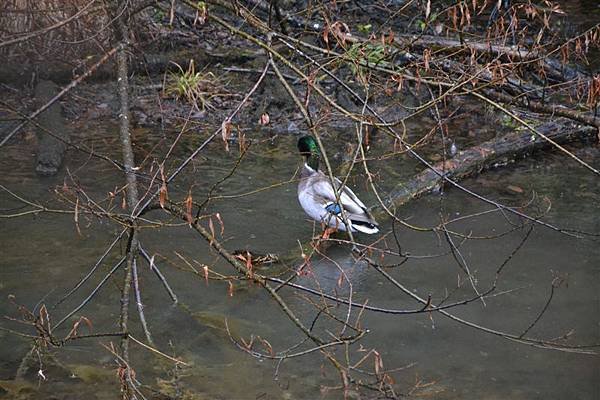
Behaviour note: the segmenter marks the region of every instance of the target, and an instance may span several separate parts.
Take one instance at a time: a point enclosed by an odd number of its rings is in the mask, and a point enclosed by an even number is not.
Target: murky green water
[[[148,398],[219,399],[339,399],[339,376],[321,354],[314,353],[280,363],[254,358],[238,349],[227,336],[225,318],[235,339],[260,336],[277,351],[287,350],[305,339],[273,301],[259,286],[234,282],[232,297],[227,281],[204,281],[182,258],[201,273],[203,264],[225,275],[234,274],[193,230],[157,210],[145,216],[175,225],[142,230],[142,246],[153,256],[181,302],[175,306],[146,263],[140,263],[140,280],[147,321],[158,349],[189,364],[175,368],[173,363],[132,343],[132,364]],[[598,356],[540,349],[484,333],[452,321],[439,314],[394,315],[364,311],[360,325],[370,331],[360,343],[349,348],[346,356],[355,363],[371,349],[376,350],[391,373],[397,392],[438,399],[596,399],[600,397],[600,364]],[[551,304],[527,336],[570,344],[600,344],[600,248],[597,240],[574,238],[537,226],[524,246],[504,268],[494,296],[449,310],[456,316],[484,327],[520,335],[536,318],[549,298],[552,282],[557,276],[566,279],[554,292]],[[51,307],[88,272],[120,230],[116,223],[79,214],[77,227],[73,214],[42,214],[0,220],[0,314],[6,317],[0,327],[32,335],[31,327],[10,319],[21,316],[13,301],[33,311],[43,304]],[[297,201],[295,183],[282,184],[257,194],[242,194],[290,180],[301,162],[296,153],[296,137],[249,131],[245,134],[255,143],[235,173],[214,191],[209,211],[219,213],[224,223],[223,243],[229,250],[242,249],[296,256],[290,267],[298,266],[299,243],[310,241],[314,225],[306,219]],[[11,332],[0,329],[0,399],[112,399],[118,396],[117,364],[109,349],[115,338],[80,341],[50,351],[55,360],[33,358],[22,382],[13,380],[32,342]],[[596,177],[562,157],[547,154],[464,182],[466,187],[509,205],[525,205],[532,197],[549,199],[544,220],[562,228],[600,233],[600,194]],[[63,184],[74,190],[76,186],[90,197],[119,213],[120,197],[111,202],[102,201],[123,184],[123,178],[107,163],[70,151],[65,166],[57,178],[39,178],[34,172],[34,146],[30,139],[3,148],[0,160],[0,183],[21,196],[57,209],[73,210],[75,205],[64,201]],[[474,291],[451,255],[443,235],[395,226],[402,249],[414,258],[389,273],[409,290],[436,303],[451,292],[450,302],[472,297]],[[297,277],[295,283],[336,295],[347,295],[351,283],[353,302],[391,309],[417,309],[421,307],[372,268],[352,257],[347,247],[334,245],[311,259],[310,273]],[[181,202],[191,188],[195,200],[201,201],[209,188],[229,173],[240,154],[235,148],[227,155],[218,137],[170,188],[170,198]],[[524,229],[500,237],[464,241],[454,237],[481,292],[492,284],[497,270],[524,237]],[[429,195],[400,208],[397,215],[414,226],[427,227],[438,225],[441,216],[448,220],[488,210],[488,206],[456,190],[449,190],[443,195]],[[91,320],[94,333],[118,331],[121,274],[116,274],[78,315]],[[419,170],[416,162],[403,157],[369,161],[382,194]],[[518,219],[490,212],[449,225],[454,230],[471,236],[493,236],[511,229]],[[82,301],[122,255],[124,241],[114,250],[86,285],[49,314],[54,324]],[[76,133],[76,139],[116,159],[121,159],[115,126],[91,127]],[[175,133],[162,137],[147,130],[136,130],[136,157],[147,170],[154,156],[165,152]],[[305,324],[310,325],[316,317],[320,298],[287,288],[278,292]],[[579,21],[584,29],[597,22],[600,9],[593,0],[564,2],[564,10],[582,17]],[[457,118],[455,129],[466,133],[454,139],[461,148],[468,146],[474,136],[480,139],[496,133],[477,130],[482,126],[476,118]],[[352,140],[351,132],[331,132],[326,145],[336,169],[348,156],[345,144]],[[183,137],[167,167],[172,169],[207,136],[201,129]],[[0,191],[1,214],[12,214],[28,210],[4,191]],[[360,174],[351,178],[351,185],[366,203],[376,203]],[[381,136],[374,136],[370,156],[390,153],[393,144]],[[315,333],[327,338],[327,332],[339,333],[339,326],[320,318],[314,326]],[[397,251],[389,220],[382,220],[382,232],[388,235],[384,244]],[[597,149],[579,151],[578,156],[600,168]],[[131,306],[132,334],[144,341],[137,313]],[[277,264],[260,271],[272,275],[287,269]],[[74,317],[55,334],[64,337],[71,327]],[[371,357],[358,367],[372,372],[374,363]],[[346,318],[346,307],[331,310],[340,318]],[[368,243],[378,238],[359,235],[359,242]],[[335,353],[342,361],[346,355],[341,347]],[[353,309],[350,320],[355,321],[360,311]],[[393,264],[398,258],[387,257],[382,262]],[[408,132],[418,132],[419,126],[408,126]],[[376,393],[363,391],[364,399]]]
[[[343,398],[341,391],[322,388],[339,384],[337,374],[318,353],[277,363],[251,357],[233,346],[223,326],[226,317],[235,338],[258,335],[268,341],[275,351],[282,351],[302,341],[302,335],[260,287],[235,282],[232,297],[227,282],[205,281],[178,257],[178,253],[200,272],[203,264],[224,274],[234,274],[193,230],[183,226],[144,229],[141,235],[143,247],[154,256],[184,306],[175,306],[146,264],[140,264],[142,295],[148,322],[158,349],[191,364],[181,368],[132,344],[132,360],[140,383],[160,389],[172,397],[207,399]],[[370,330],[360,345],[380,352],[385,368],[407,368],[392,374],[400,392],[409,393],[418,381],[423,387],[413,393],[437,398],[596,399],[600,389],[598,356],[538,349],[474,330],[437,314],[395,315],[365,312],[360,325]],[[528,241],[503,270],[496,293],[506,293],[450,310],[457,316],[489,328],[519,334],[531,324],[547,300],[554,276],[566,276],[568,283],[556,289],[550,307],[528,335],[550,340],[572,332],[568,343],[588,344],[600,342],[599,308],[600,250],[597,241],[569,237],[538,226]],[[41,215],[1,220],[0,314],[16,317],[19,313],[7,298],[11,295],[31,310],[41,302],[51,306],[88,271],[114,237],[118,227],[104,220],[79,215],[79,234],[72,215]],[[235,174],[213,193],[222,197],[211,202],[210,212],[219,212],[224,222],[223,244],[230,250],[240,249],[298,255],[298,243],[309,241],[313,227],[297,204],[295,182],[243,197],[230,197],[291,179],[299,163],[293,136],[268,140],[267,133],[253,132],[248,137],[263,144],[252,148]],[[467,187],[507,204],[523,204],[534,194],[547,197],[553,204],[544,219],[557,226],[600,233],[600,205],[597,178],[560,157],[524,160],[517,165],[464,182]],[[30,345],[28,340],[0,330],[1,387],[6,398],[114,398],[118,391],[114,358],[106,348],[112,339],[77,342],[52,352],[64,367],[44,367],[45,382],[38,377],[36,363],[28,371],[28,385],[11,382]],[[452,300],[471,297],[474,291],[466,281],[456,290],[457,280],[466,278],[450,254],[443,236],[396,227],[402,250],[416,257],[389,273],[414,293],[438,301],[453,290]],[[354,260],[346,247],[335,245],[326,250],[327,259],[315,254],[309,274],[298,277],[295,283],[320,288],[327,293],[348,293],[348,282],[339,279],[342,272],[351,284],[354,302],[395,309],[413,309],[421,307],[365,264]],[[64,182],[73,187],[66,169],[56,178],[38,178],[34,173],[28,143],[9,146],[2,160],[0,183],[23,196],[61,208],[74,209],[56,199]],[[481,291],[490,286],[497,269],[523,238],[523,229],[498,238],[467,241],[459,247]],[[485,210],[489,207],[454,189],[441,196],[434,194],[406,205],[397,214],[416,227],[437,225],[441,213],[450,219]],[[215,140],[171,190],[171,199],[183,200],[190,186],[198,201],[210,186],[228,173],[238,157],[236,149],[227,155]],[[78,184],[91,198],[102,199],[123,181],[105,163],[71,152],[66,165]],[[94,332],[117,331],[121,275],[111,278],[92,303],[78,313],[92,320]],[[476,236],[493,235],[511,229],[504,215],[494,212],[451,224],[452,229]],[[384,193],[399,179],[414,173],[414,164],[407,159],[371,163],[374,172],[384,178],[378,183]],[[50,314],[55,322],[83,300],[121,255],[124,242],[86,285]],[[279,292],[307,325],[318,314],[304,293],[285,288]],[[118,147],[110,126],[96,133],[106,139],[97,148],[118,158]],[[327,141],[332,159],[342,160],[345,136]],[[3,213],[19,212],[19,204],[3,191],[0,196]],[[195,133],[176,149],[175,159],[181,160],[199,139]],[[352,185],[368,203],[375,202],[359,177]],[[1,326],[32,334],[28,327],[6,319]],[[143,340],[136,311],[132,308],[133,335]],[[386,138],[374,138],[373,155],[387,148]],[[314,331],[321,335],[335,326],[318,320]],[[347,355],[356,363],[365,353],[354,345]],[[580,155],[598,167],[598,152],[591,151]],[[146,216],[174,223],[160,210]],[[390,221],[382,221],[382,232],[390,232]],[[136,156],[142,157],[149,149],[138,148]],[[396,250],[394,240],[388,235],[387,244]],[[363,236],[358,239],[368,244],[374,238]],[[371,359],[360,368],[373,369]],[[345,307],[334,312],[343,318]],[[56,333],[66,335],[70,326]],[[161,139],[148,137],[148,144]],[[418,257],[446,253],[440,257]]]

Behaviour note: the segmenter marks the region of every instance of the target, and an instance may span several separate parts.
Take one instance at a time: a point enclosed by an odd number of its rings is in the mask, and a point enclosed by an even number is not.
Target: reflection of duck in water
[[[353,294],[361,296],[369,296],[369,290],[373,289],[374,282],[370,279],[373,275],[369,273],[370,269],[366,265],[364,261],[355,259],[352,254],[348,252],[346,247],[340,246],[334,246],[329,248],[324,256],[315,253],[310,260],[310,264],[303,269],[301,274],[296,279],[296,283],[334,297],[347,298],[351,289]]]
[[[323,172],[318,169],[320,154],[315,138],[309,135],[300,138],[298,142],[299,153],[307,158],[302,170],[298,190],[298,199],[305,212],[316,221],[325,223],[330,227],[344,231],[348,230],[342,216],[342,207],[348,220],[350,231],[371,234],[377,233],[379,229],[377,223],[370,214],[365,206],[352,190],[345,186],[342,187],[340,179],[335,178],[335,184],[341,201],[337,202],[335,192],[329,179]]]

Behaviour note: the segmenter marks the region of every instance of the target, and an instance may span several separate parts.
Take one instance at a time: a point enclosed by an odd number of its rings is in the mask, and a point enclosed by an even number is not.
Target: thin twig
[[[141,245],[139,246],[140,252],[144,259],[149,263],[150,269],[154,272],[165,289],[170,297],[174,304],[178,303],[178,299],[176,295],[170,286],[168,282],[164,276],[156,265],[154,261],[154,257],[149,255],[145,249]]]
[[[150,345],[154,345],[152,338],[151,333],[148,327],[144,312],[144,308],[141,297],[141,293],[139,283],[137,265],[136,259],[134,259],[132,265],[132,280],[135,298],[139,316],[142,327],[147,340]]]
[[[106,282],[114,273],[125,261],[127,257],[122,257],[112,268],[99,283],[85,299],[74,309],[64,317],[56,324],[55,323],[54,329],[58,328],[61,325],[68,319],[86,305],[95,295]]]

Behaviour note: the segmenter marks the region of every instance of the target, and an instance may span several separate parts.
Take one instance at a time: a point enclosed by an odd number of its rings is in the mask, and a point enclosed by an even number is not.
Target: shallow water
[[[235,274],[192,229],[156,210],[145,217],[174,224],[162,228],[146,227],[141,234],[142,245],[155,259],[181,302],[175,306],[146,263],[140,262],[140,284],[148,324],[158,349],[189,364],[182,367],[131,343],[132,363],[140,383],[162,393],[146,392],[148,398],[221,399],[342,399],[343,392],[331,388],[340,384],[338,375],[321,354],[314,353],[280,363],[249,356],[232,343],[225,329],[225,319],[235,339],[259,336],[280,352],[299,343],[305,338],[267,294],[255,285],[234,282],[232,297],[227,281],[205,281],[201,273],[203,264],[223,274]],[[87,284],[55,309],[51,307],[88,272],[121,229],[113,222],[84,215],[62,214],[42,214],[0,220],[0,315],[7,317],[0,324],[0,399],[114,399],[118,394],[117,364],[109,349],[115,338],[75,341],[64,347],[50,349],[55,361],[33,359],[23,382],[13,380],[32,342],[4,329],[33,334],[31,327],[8,318],[20,318],[16,303],[34,311],[47,304],[53,324],[82,302],[122,255],[126,242],[120,242]],[[397,392],[436,399],[600,399],[600,362],[598,356],[535,348],[461,325],[439,314],[394,315],[364,311],[360,325],[370,331],[360,343],[349,348],[348,357],[355,363],[371,348],[380,352],[385,369],[401,368],[392,374]],[[449,310],[455,315],[482,326],[520,335],[536,318],[550,296],[553,279],[559,276],[567,280],[555,290],[551,304],[527,335],[548,340],[569,334],[568,344],[600,344],[600,247],[597,240],[579,239],[537,226],[526,243],[504,268],[494,296]],[[253,190],[291,180],[300,163],[293,136],[270,136],[270,132],[245,132],[254,143],[237,172],[215,190],[208,211],[220,213],[224,224],[223,244],[230,250],[241,249],[284,255],[291,268],[298,265],[299,243],[308,243],[316,228],[304,215],[297,202],[295,183],[283,184],[259,193],[240,196]],[[466,187],[509,205],[525,205],[533,196],[551,201],[543,204],[544,220],[562,228],[600,233],[600,194],[597,178],[565,158],[547,153],[463,182]],[[62,200],[64,183],[72,189],[75,185],[98,202],[123,185],[123,178],[110,164],[70,151],[59,176],[43,179],[34,174],[34,144],[30,134],[23,139],[1,149],[0,183],[21,196],[56,209],[74,210],[75,206]],[[402,250],[414,258],[389,273],[409,290],[436,303],[452,292],[451,302],[475,295],[442,235],[395,226]],[[351,283],[353,302],[391,309],[418,309],[422,307],[361,261],[357,263],[346,246],[331,245],[323,256],[313,256],[309,273],[296,278],[296,283],[335,295],[347,295]],[[226,154],[218,137],[170,188],[170,198],[182,202],[190,188],[196,201],[202,201],[209,188],[229,173],[239,155],[234,143]],[[453,189],[413,201],[396,211],[401,218],[415,227],[437,226],[441,215],[448,220],[491,209],[468,195]],[[467,241],[459,247],[481,292],[491,287],[497,270],[523,238],[526,230],[520,229],[501,237]],[[118,331],[121,274],[116,274],[78,314],[91,320],[93,333]],[[413,160],[401,157],[368,162],[383,194],[421,168]],[[121,158],[116,126],[103,122],[75,132],[75,139],[117,160]],[[513,228],[504,216],[496,211],[451,224],[453,230],[472,236],[493,236]],[[176,132],[167,132],[164,137],[148,129],[136,129],[136,157],[148,171],[152,157],[165,153]],[[598,22],[600,11],[597,0],[561,1],[578,33]],[[306,325],[314,322],[320,298],[285,287],[279,293]],[[200,128],[183,137],[166,168],[173,168],[208,135]],[[347,156],[345,144],[352,140],[351,133],[331,132],[326,144],[336,170]],[[469,131],[479,139],[499,133],[476,130],[482,125],[495,125],[467,115],[449,123],[450,131]],[[29,209],[0,189],[0,214],[14,214]],[[375,205],[375,199],[359,173],[349,183],[366,203]],[[391,152],[392,142],[374,135],[370,156]],[[339,326],[320,318],[313,329],[325,338],[328,330],[339,334]],[[579,151],[578,155],[598,168],[600,164],[597,148]],[[136,310],[131,306],[132,335],[145,342]],[[381,219],[387,245],[397,251],[389,220]],[[276,265],[260,269],[265,275],[286,271],[286,266]],[[467,147],[473,139],[467,135],[453,138],[461,149]],[[71,318],[55,335],[66,336],[76,318]],[[590,71],[599,65],[598,51],[591,51]],[[120,213],[120,195],[111,202],[101,202]],[[370,357],[360,368],[372,371],[374,362]],[[342,306],[332,311],[344,319],[347,308]],[[370,243],[379,237],[358,236],[360,242]],[[267,351],[256,338],[256,350]],[[408,132],[419,131],[419,126],[407,126]],[[383,262],[390,264],[398,260],[387,256]],[[343,348],[334,353],[343,360]],[[89,333],[83,323],[79,333]],[[364,391],[364,398],[377,395]],[[355,308],[351,321],[359,316]]]
[[[146,264],[140,263],[142,296],[149,325],[158,349],[191,365],[177,370],[172,363],[132,344],[132,359],[139,381],[173,396],[214,399],[343,398],[342,391],[322,389],[340,384],[336,373],[319,353],[288,360],[281,364],[251,357],[234,346],[225,331],[226,318],[234,338],[258,336],[268,341],[276,352],[298,344],[304,338],[266,293],[257,286],[235,282],[232,297],[227,282],[203,281],[177,254],[201,272],[203,263],[224,274],[234,274],[195,232],[159,210],[145,216],[180,225],[142,230],[141,239],[144,248],[153,255],[181,302],[175,307]],[[600,391],[598,356],[539,349],[497,337],[454,322],[438,314],[396,315],[365,312],[360,324],[370,331],[359,344],[379,352],[387,369],[407,367],[392,374],[399,392],[411,393],[418,381],[422,387],[413,392],[438,398],[594,399]],[[560,274],[569,282],[557,288],[548,310],[527,335],[549,340],[573,332],[567,344],[600,343],[599,321],[600,250],[597,241],[571,237],[537,226],[525,245],[504,268],[494,296],[449,310],[455,315],[482,326],[518,334],[527,328],[545,305],[554,277]],[[0,314],[19,316],[8,295],[31,310],[41,303],[52,305],[91,268],[118,231],[117,225],[98,218],[80,215],[77,228],[73,215],[44,214],[1,220]],[[222,241],[229,250],[242,249],[286,255],[299,255],[299,242],[306,243],[313,235],[313,224],[306,219],[296,200],[295,182],[255,194],[231,197],[291,179],[300,161],[295,151],[295,136],[269,138],[265,132],[254,132],[248,136],[263,145],[253,146],[235,174],[214,191],[210,211],[220,213],[225,227]],[[539,199],[547,196],[553,205],[543,219],[560,227],[600,233],[600,197],[596,177],[562,158],[550,156],[529,159],[465,182],[466,187],[511,205],[525,204],[535,191]],[[1,386],[8,398],[71,397],[113,398],[118,389],[114,358],[105,346],[112,340],[80,341],[52,351],[64,367],[43,367],[47,380],[41,382],[34,366],[28,374],[30,386],[16,386],[11,380],[30,345],[28,340],[0,330]],[[1,163],[0,183],[19,194],[56,208],[72,210],[74,206],[56,201],[64,182],[73,187],[70,173],[87,196],[101,200],[123,180],[106,163],[70,152],[66,167],[57,178],[38,178],[33,171],[30,144],[25,142],[9,146]],[[395,226],[402,249],[414,258],[389,273],[414,293],[437,302],[452,291],[449,302],[473,296],[473,290],[451,255],[442,235]],[[309,273],[299,276],[294,282],[338,295],[348,294],[350,281],[354,302],[392,309],[417,309],[422,308],[363,262],[356,262],[345,245],[333,245],[325,251],[327,258],[314,255]],[[191,184],[195,200],[201,201],[208,188],[228,173],[237,160],[237,149],[227,155],[220,142],[215,140],[169,191],[171,199],[183,201]],[[440,213],[450,219],[490,209],[486,205],[456,190],[448,190],[442,195],[430,195],[402,207],[397,214],[412,225],[426,227],[439,224]],[[467,241],[459,247],[481,291],[490,286],[498,268],[523,238],[524,229],[497,238]],[[94,333],[117,331],[121,276],[112,277],[88,306],[78,313],[92,320]],[[488,236],[509,230],[518,219],[493,212],[450,224],[451,228],[467,235]],[[415,169],[413,161],[401,158],[371,164],[383,193]],[[54,323],[81,302],[122,254],[123,241],[88,283],[50,314]],[[305,293],[283,288],[281,296],[307,325],[318,314]],[[97,127],[97,150],[119,157],[113,127]],[[331,135],[326,143],[336,167],[343,158],[344,134]],[[19,203],[2,191],[0,201],[4,213],[20,212]],[[199,139],[196,133],[175,150],[174,160],[181,160]],[[375,203],[359,176],[350,182],[366,203]],[[339,327],[319,319],[314,329],[321,335]],[[143,339],[136,311],[131,307],[133,336]],[[372,152],[384,151],[389,145],[384,137],[375,137]],[[147,136],[144,149],[136,149],[138,158],[162,138]],[[6,319],[1,326],[32,334],[27,327]],[[597,167],[600,163],[596,149],[580,155]],[[366,354],[354,345],[347,354],[355,362]],[[267,274],[286,269],[275,265],[262,271]],[[382,221],[382,232],[390,233],[390,221]],[[359,242],[370,243],[374,238],[359,235]],[[335,313],[343,319],[347,309],[341,306]],[[388,235],[386,244],[396,250],[393,238]],[[372,358],[360,367],[373,369]],[[384,263],[393,263],[396,258],[387,256]],[[70,326],[56,333],[66,335]]]

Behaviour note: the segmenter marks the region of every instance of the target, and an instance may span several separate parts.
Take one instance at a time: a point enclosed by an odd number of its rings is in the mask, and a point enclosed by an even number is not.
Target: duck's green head
[[[298,142],[298,147],[300,154],[306,157],[306,161],[309,166],[314,170],[318,170],[319,159],[320,157],[320,153],[318,145],[314,137],[310,135],[307,135],[300,138]]]

